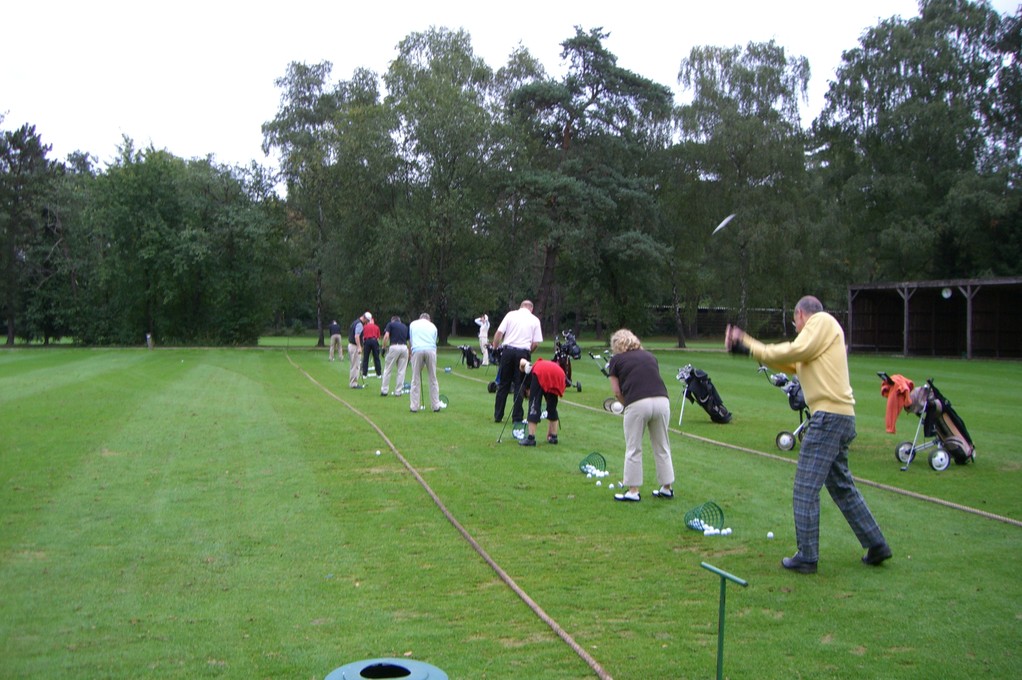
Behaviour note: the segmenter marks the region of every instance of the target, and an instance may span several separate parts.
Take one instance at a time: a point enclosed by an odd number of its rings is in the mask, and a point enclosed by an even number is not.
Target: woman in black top
[[[653,491],[654,498],[673,499],[674,472],[668,430],[670,414],[670,402],[667,388],[660,375],[658,363],[654,355],[643,349],[638,338],[628,329],[620,329],[611,336],[612,357],[608,365],[611,385],[616,399],[624,405],[624,433],[626,449],[623,481],[628,490],[614,495],[615,500],[636,502],[641,500],[639,489],[643,482],[642,445],[644,431],[648,429],[655,460],[657,478],[660,488]]]

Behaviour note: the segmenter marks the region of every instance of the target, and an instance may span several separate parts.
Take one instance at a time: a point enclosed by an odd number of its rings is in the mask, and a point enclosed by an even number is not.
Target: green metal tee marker
[[[700,566],[716,574],[720,577],[720,590],[718,636],[717,665],[717,672],[716,676],[717,680],[723,680],[723,653],[725,621],[726,585],[728,580],[744,587],[748,587],[748,582],[703,561]]]

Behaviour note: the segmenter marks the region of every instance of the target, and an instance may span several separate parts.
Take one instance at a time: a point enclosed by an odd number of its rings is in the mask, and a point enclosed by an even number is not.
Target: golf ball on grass
[[[772,531],[768,531],[767,534],[767,538],[769,539],[773,539],[774,537],[774,535]]]
[[[598,480],[596,483],[596,486],[602,486],[602,481]]]
[[[381,455],[381,451],[380,450],[376,450],[374,454],[378,456]]]

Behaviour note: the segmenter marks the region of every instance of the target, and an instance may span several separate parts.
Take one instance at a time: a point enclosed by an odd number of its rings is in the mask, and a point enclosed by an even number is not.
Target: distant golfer
[[[489,366],[489,353],[487,347],[489,340],[489,334],[490,322],[487,314],[483,313],[480,317],[476,318],[475,322],[479,328],[478,336],[482,360],[481,365],[485,366]]]
[[[329,361],[334,361],[336,351],[339,359],[343,361],[343,356],[341,328],[340,324],[334,319],[329,326],[330,339],[329,354]]]
[[[362,389],[362,385],[359,384],[359,377],[361,372],[362,336],[364,325],[367,319],[368,311],[354,320],[349,328],[348,343],[349,367],[349,387],[353,389]]]
[[[861,560],[868,565],[878,565],[892,556],[892,552],[865,501],[856,487],[848,466],[848,448],[855,436],[854,398],[849,378],[846,346],[843,332],[835,317],[823,311],[822,303],[814,296],[805,296],[795,305],[794,320],[797,336],[793,341],[767,345],[756,340],[737,327],[726,327],[725,346],[730,352],[749,355],[774,369],[797,374],[812,414],[801,445],[794,482],[793,510],[798,552],[794,556],[781,559],[783,568],[805,574],[817,573],[819,546],[820,491],[824,484],[867,554]]]

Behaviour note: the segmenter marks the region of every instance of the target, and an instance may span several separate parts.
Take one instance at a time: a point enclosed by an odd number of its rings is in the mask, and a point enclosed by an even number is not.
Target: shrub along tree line
[[[680,62],[679,81],[691,96],[679,105],[668,88],[618,66],[601,29],[581,30],[561,43],[566,75],[552,78],[527,50],[519,47],[496,71],[474,54],[468,32],[436,28],[406,36],[384,75],[358,68],[348,80],[332,81],[332,64],[291,63],[276,83],[282,95],[278,114],[263,125],[264,150],[280,157],[279,171],[217,165],[212,158],[187,160],[124,140],[118,158],[104,170],[82,151],[56,162],[32,125],[0,134],[0,295],[8,342],[69,337],[82,344],[139,343],[147,332],[165,342],[239,344],[299,320],[318,329],[370,307],[382,316],[430,311],[445,337],[483,310],[496,317],[525,297],[533,298],[547,328],[648,327],[647,309],[669,305],[680,345],[700,305],[732,306],[741,323],[751,307],[789,307],[807,290],[838,306],[849,282],[1019,274],[1022,260],[1020,145],[1022,141],[1022,10],[1002,17],[984,1],[922,0],[916,18],[882,20],[846,52],[818,118],[805,128],[801,118],[811,66],[773,41],[731,47],[697,46]],[[731,212],[738,216],[713,238],[712,228]]]

